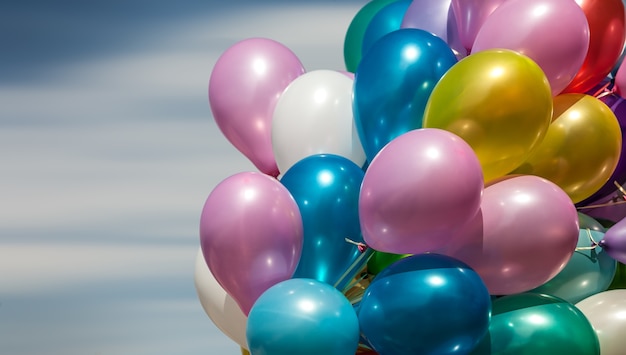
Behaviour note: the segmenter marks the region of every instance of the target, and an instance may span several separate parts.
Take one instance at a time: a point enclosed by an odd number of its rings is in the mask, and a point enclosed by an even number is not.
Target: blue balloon
[[[413,0],[400,0],[391,3],[381,8],[371,20],[365,30],[362,45],[362,58],[375,42],[387,34],[400,29],[406,12]]]
[[[251,355],[321,355],[342,355],[355,354],[359,341],[359,328],[358,319],[352,306],[343,294],[328,284],[311,279],[289,279],[272,286],[259,297],[251,309],[247,321],[246,336]]]
[[[579,238],[576,250],[567,264],[556,276],[546,283],[530,291],[532,293],[546,294],[558,297],[574,304],[590,296],[607,290],[613,280],[617,267],[617,262],[611,257],[599,246],[592,246],[596,243],[602,240],[604,236],[603,232],[593,230],[581,229],[579,232]],[[582,248],[594,248],[592,249],[580,249]],[[592,242],[589,233],[593,239]]]
[[[433,89],[442,76],[457,62],[457,58],[445,41],[429,32],[419,29],[406,28],[391,32],[378,40],[361,60],[355,74],[353,100],[353,109],[356,128],[368,160],[371,161],[382,147],[398,136],[411,130],[422,128],[424,109]]]
[[[297,203],[301,213],[303,224],[303,247],[299,263],[292,277],[299,278],[311,278],[336,286],[340,291],[351,280],[351,276],[340,279],[352,264],[362,259],[354,268],[354,273],[358,272],[367,261],[367,258],[359,258],[361,253],[356,245],[346,242],[346,238],[358,243],[363,243],[360,227],[358,211],[358,204],[360,188],[364,175],[363,169],[348,159],[337,155],[327,154],[320,154],[307,157],[299,161],[284,173],[280,181],[292,195]]]
[[[374,350],[384,355],[429,354],[467,354],[473,349],[487,332],[490,320],[491,298],[485,285],[477,273],[464,263],[451,257],[435,254],[420,254],[407,257],[392,264],[377,275],[367,289],[360,304],[358,315],[362,333]]]

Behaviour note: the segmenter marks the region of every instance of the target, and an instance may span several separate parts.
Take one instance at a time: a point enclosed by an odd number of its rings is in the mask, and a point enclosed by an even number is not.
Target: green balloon
[[[411,255],[412,254],[397,254],[376,251],[373,255],[368,262],[367,267],[368,273],[375,275],[379,273],[388,266],[397,261],[401,259]]]
[[[609,286],[608,290],[619,289],[626,289],[626,265],[622,263],[618,262],[616,272],[611,284]]]
[[[556,354],[585,355],[600,354],[600,345],[596,334],[592,326],[583,313],[572,304],[554,296],[528,293],[522,293],[499,298],[493,302],[491,321],[489,331],[472,354],[476,355],[495,354],[520,355]]]
[[[368,26],[375,15],[385,6],[399,0],[373,0],[360,9],[355,16],[348,27],[344,41],[344,60],[347,71],[354,73],[356,70],[361,60],[362,54],[362,46],[365,33]]]
[[[599,222],[595,219],[585,214],[578,212],[579,226],[580,230],[587,229],[594,230],[602,233],[606,232],[606,228]]]

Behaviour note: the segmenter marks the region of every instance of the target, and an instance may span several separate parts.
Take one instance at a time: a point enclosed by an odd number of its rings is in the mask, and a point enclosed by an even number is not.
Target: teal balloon
[[[581,230],[588,229],[598,231],[603,233],[606,232],[606,228],[598,221],[592,217],[587,215],[580,212],[578,212],[579,223],[579,227]]]
[[[358,319],[352,306],[343,294],[328,284],[311,279],[301,279],[297,278],[283,281],[269,288],[255,302],[248,316],[246,331],[247,342],[252,355],[342,355],[355,354],[360,339]]]
[[[347,242],[346,238],[358,243],[364,243],[361,235],[358,209],[359,191],[365,173],[360,167],[348,159],[341,156],[329,154],[316,154],[300,160],[284,173],[280,181],[292,195],[299,207],[303,224],[303,246],[299,263],[294,273],[293,278],[311,278],[335,286],[340,290],[350,282],[350,278],[342,278],[347,269],[357,262],[361,253],[356,245]],[[362,258],[354,268],[357,272],[367,263],[367,258]]]
[[[551,354],[584,355],[601,354],[597,336],[592,326],[583,313],[572,304],[560,298],[548,295],[529,293],[523,293],[498,298],[493,302],[491,320],[488,333],[472,353],[474,355],[502,354],[513,355],[528,355]]]
[[[366,28],[363,39],[362,50],[362,55],[365,55],[374,43],[385,35],[392,32],[400,29],[402,24],[403,19],[408,8],[412,2],[412,0],[399,0],[387,5],[378,11]]]
[[[490,296],[486,287],[477,273],[464,263],[448,256],[428,253],[409,256],[393,263],[376,276],[367,289],[359,305],[358,315],[361,331],[368,344],[379,354],[392,355],[421,354],[467,354],[472,350],[488,330],[491,304]]]
[[[607,290],[610,286],[616,272],[617,262],[611,257],[598,245],[593,249],[581,249],[586,248],[593,247],[594,243],[589,237],[589,233],[595,242],[599,242],[604,237],[604,233],[593,230],[581,229],[579,233],[579,238],[576,250],[567,264],[555,277],[543,285],[528,292],[552,295],[563,299],[573,304],[575,304],[587,297]]]
[[[422,128],[424,109],[434,87],[447,70],[456,63],[457,59],[450,47],[440,38],[424,30],[407,28],[394,31],[377,40],[363,57],[355,73],[353,100],[353,109],[356,128],[368,160],[370,162],[382,147],[396,137],[413,129]]]

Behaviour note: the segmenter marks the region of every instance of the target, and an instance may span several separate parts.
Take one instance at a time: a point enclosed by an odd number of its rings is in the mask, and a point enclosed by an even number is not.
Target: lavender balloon
[[[456,18],[451,6],[451,0],[423,0],[419,1],[413,1],[406,11],[400,28],[412,28],[421,29],[432,33],[445,41],[456,53],[459,58],[464,57],[469,53],[461,44],[458,32]]]
[[[303,227],[302,220],[297,204],[287,189],[277,180],[264,174],[253,172],[242,172],[234,175],[224,180],[213,189],[206,201],[201,215],[200,226],[200,239],[202,252],[208,266],[215,278],[228,294],[235,299],[243,312],[247,315],[255,301],[265,290],[277,283],[291,278],[299,261],[303,243]]]
[[[496,8],[502,4],[505,0],[451,0],[451,7],[453,11],[459,38],[459,40],[468,53],[471,51],[475,39],[478,32],[488,17]]]
[[[626,263],[626,218],[624,218],[608,229],[605,234],[604,237],[598,244],[610,257],[622,263]]]

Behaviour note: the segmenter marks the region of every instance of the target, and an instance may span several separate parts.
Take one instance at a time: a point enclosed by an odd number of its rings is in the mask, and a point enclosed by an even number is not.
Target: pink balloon
[[[359,214],[361,229],[365,242],[375,250],[399,254],[414,254],[429,251],[442,246],[449,241],[450,232],[469,221],[479,210],[483,188],[483,175],[479,161],[472,149],[464,140],[447,131],[431,128],[425,128],[410,131],[397,137],[382,148],[372,161],[365,174],[360,193]]]
[[[619,66],[617,72],[615,73],[614,84],[614,89],[615,93],[622,97],[626,96],[626,63],[625,65],[623,61]]]
[[[485,21],[478,32],[472,47],[472,53],[489,49],[500,48],[514,50],[529,57],[541,67],[549,81],[553,96],[557,95],[567,87],[581,67],[585,59],[589,45],[589,26],[585,14],[580,6],[573,0],[509,0],[498,6]]]
[[[489,15],[506,0],[452,0],[451,3],[458,30],[458,35],[461,43],[467,51],[469,53],[472,49],[477,33]]]
[[[227,49],[220,57],[214,67],[209,82],[209,102],[215,120],[225,137],[262,172],[275,177],[279,175],[272,149],[271,134],[273,111],[278,99],[286,87],[297,77],[305,72],[303,65],[294,53],[282,44],[272,40],[263,38],[251,38],[239,42]]]
[[[450,243],[436,252],[454,257],[468,264],[480,275],[492,295],[504,295],[524,292],[544,284],[560,272],[572,256],[577,245],[579,232],[577,211],[569,196],[555,184],[540,177],[521,175],[502,180],[485,188],[480,211],[472,221],[458,231]]]
[[[210,270],[224,290],[235,299],[243,312],[247,315],[257,298],[267,289],[277,283],[291,278],[299,261],[303,242],[303,229],[302,220],[297,204],[287,189],[277,180],[264,174],[252,172],[234,174],[217,185],[207,198],[201,215],[200,226],[200,239],[202,252]]]

